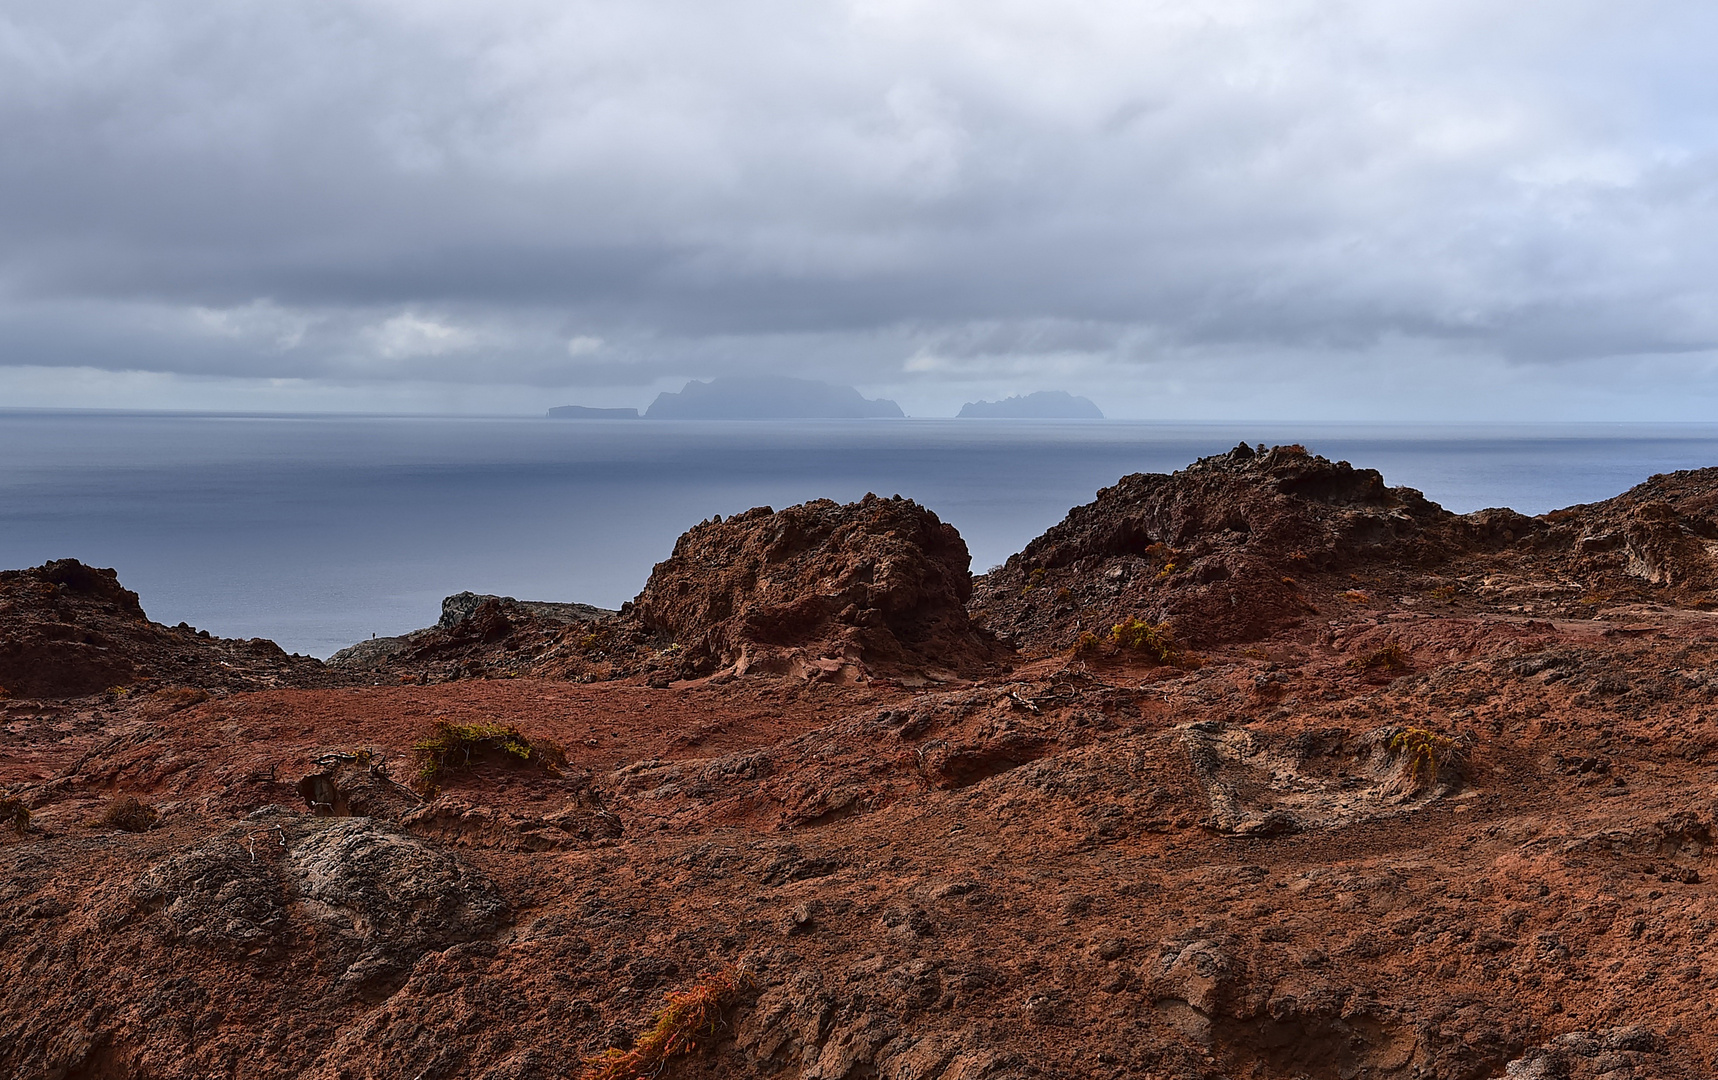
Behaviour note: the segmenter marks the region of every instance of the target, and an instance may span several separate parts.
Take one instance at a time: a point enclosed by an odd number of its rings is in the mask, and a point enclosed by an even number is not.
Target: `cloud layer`
[[[556,392],[630,405],[680,378],[767,370],[834,379],[937,404],[1051,386],[1092,393],[1111,413],[1146,415],[1178,393],[1184,411],[1235,415],[1261,379],[1360,413],[1444,377],[1508,387],[1512,408],[1534,415],[1592,397],[1619,370],[1641,410],[1672,415],[1708,394],[1717,342],[1718,86],[1707,73],[1718,10],[1697,3],[1333,4],[1327,0],[854,2],[635,0],[301,0],[295,4],[18,0],[0,20],[0,362],[0,386],[82,402],[94,371],[150,373],[161,386],[294,386],[323,402],[398,403],[402,387],[438,387],[486,404]]]

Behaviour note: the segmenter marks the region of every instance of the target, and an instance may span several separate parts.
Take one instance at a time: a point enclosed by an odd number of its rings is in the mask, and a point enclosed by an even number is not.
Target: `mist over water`
[[[1372,468],[1457,512],[1504,505],[1530,514],[1612,496],[1658,472],[1718,464],[1718,425],[1519,425],[1194,424],[975,420],[687,422],[367,417],[277,417],[0,411],[0,567],[22,567],[65,556],[116,569],[158,622],[187,622],[221,636],[271,637],[288,650],[323,656],[372,633],[395,634],[434,622],[443,596],[461,589],[614,607],[635,595],[682,531],[706,517],[824,497],[848,502],[870,492],[914,498],[959,528],[972,551],[975,572],[1000,562],[1097,490],[1131,471],[1171,471],[1240,443],[1301,443],[1314,453]]]

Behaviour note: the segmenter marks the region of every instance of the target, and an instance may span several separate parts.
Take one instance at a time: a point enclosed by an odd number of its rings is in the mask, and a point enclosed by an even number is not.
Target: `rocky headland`
[[[1266,1078],[1691,1078],[1718,1075],[1718,864],[1718,468],[1659,476],[1611,500],[1531,517],[1500,509],[1458,516],[1378,475],[1292,447],[1240,447],[1172,474],[1125,476],[988,575],[973,577],[960,535],[928,509],[895,497],[755,510],[693,526],[621,612],[461,594],[436,626],[318,661],[153,623],[113,573],[66,560],[0,578],[0,1076],[55,1078],[797,1077],[806,1080],[1057,1077]]]

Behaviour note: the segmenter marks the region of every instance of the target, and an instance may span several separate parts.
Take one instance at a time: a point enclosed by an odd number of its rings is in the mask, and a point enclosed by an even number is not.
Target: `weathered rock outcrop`
[[[1704,600],[1718,582],[1718,467],[1657,475],[1621,495],[1602,502],[1557,510],[1535,521],[1549,547],[1570,554],[1571,570],[1589,579],[1607,573],[1625,575],[1690,600]]]
[[[466,591],[444,598],[438,624],[408,634],[359,642],[330,656],[328,666],[345,672],[402,673],[448,677],[500,674],[502,670],[539,663],[557,649],[588,634],[590,625],[612,618],[617,612],[579,603],[527,601]]]
[[[1169,623],[1178,635],[1194,643],[1253,639],[1297,622],[1311,607],[1302,586],[1309,576],[1334,574],[1364,565],[1387,563],[1398,570],[1438,562],[1450,549],[1455,517],[1410,488],[1387,488],[1378,472],[1329,461],[1294,446],[1255,450],[1243,444],[1227,454],[1205,458],[1174,474],[1134,474],[1099,492],[1097,500],[1078,508],[983,580],[971,606],[987,626],[1028,646],[1071,647],[1082,631],[1102,632],[1129,617]]]
[[[1531,517],[1500,507],[1455,516],[1409,487],[1386,487],[1380,473],[1311,455],[1298,446],[1254,449],[1244,444],[1226,454],[1205,458],[1174,474],[1131,474],[1070,514],[977,584],[970,607],[984,626],[1029,649],[1066,649],[1087,631],[1101,635],[1128,619],[1167,624],[1177,638],[1194,645],[1255,640],[1336,608],[1376,608],[1399,600],[1444,605],[1514,598],[1540,610],[1560,610],[1586,593],[1709,607],[1718,601],[1718,468],[1662,474],[1610,500]]]
[[[914,501],[869,495],[854,505],[820,500],[776,511],[766,507],[700,524],[681,536],[670,558],[657,565],[630,613],[635,623],[674,639],[689,670],[708,672],[731,664],[737,674],[753,670],[948,674],[981,671],[996,661],[999,651],[989,636],[971,626],[964,604],[971,594],[970,555],[958,532]]]
[[[305,685],[323,677],[322,665],[313,658],[290,656],[269,640],[222,640],[186,626],[168,627],[148,620],[135,593],[121,586],[114,570],[89,567],[73,559],[61,559],[31,569],[0,572],[0,690],[15,697],[73,697],[151,682],[214,688],[249,688],[272,685]]]

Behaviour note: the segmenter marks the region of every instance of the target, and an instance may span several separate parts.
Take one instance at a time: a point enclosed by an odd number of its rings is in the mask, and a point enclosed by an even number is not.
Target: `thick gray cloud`
[[[105,404],[91,371],[127,372],[158,401],[302,401],[408,405],[451,395],[487,407],[538,403],[545,389],[632,404],[679,378],[764,369],[850,381],[951,412],[961,398],[1057,386],[1095,395],[1113,415],[1326,407],[1324,412],[1470,408],[1476,382],[1504,395],[1484,407],[1541,414],[1598,409],[1622,370],[1634,416],[1706,407],[1717,353],[1718,83],[1708,73],[1718,11],[1705,4],[1433,0],[1383,5],[1304,0],[834,3],[661,0],[234,0],[230,3],[15,0],[0,15],[0,354],[0,390],[30,403]]]

